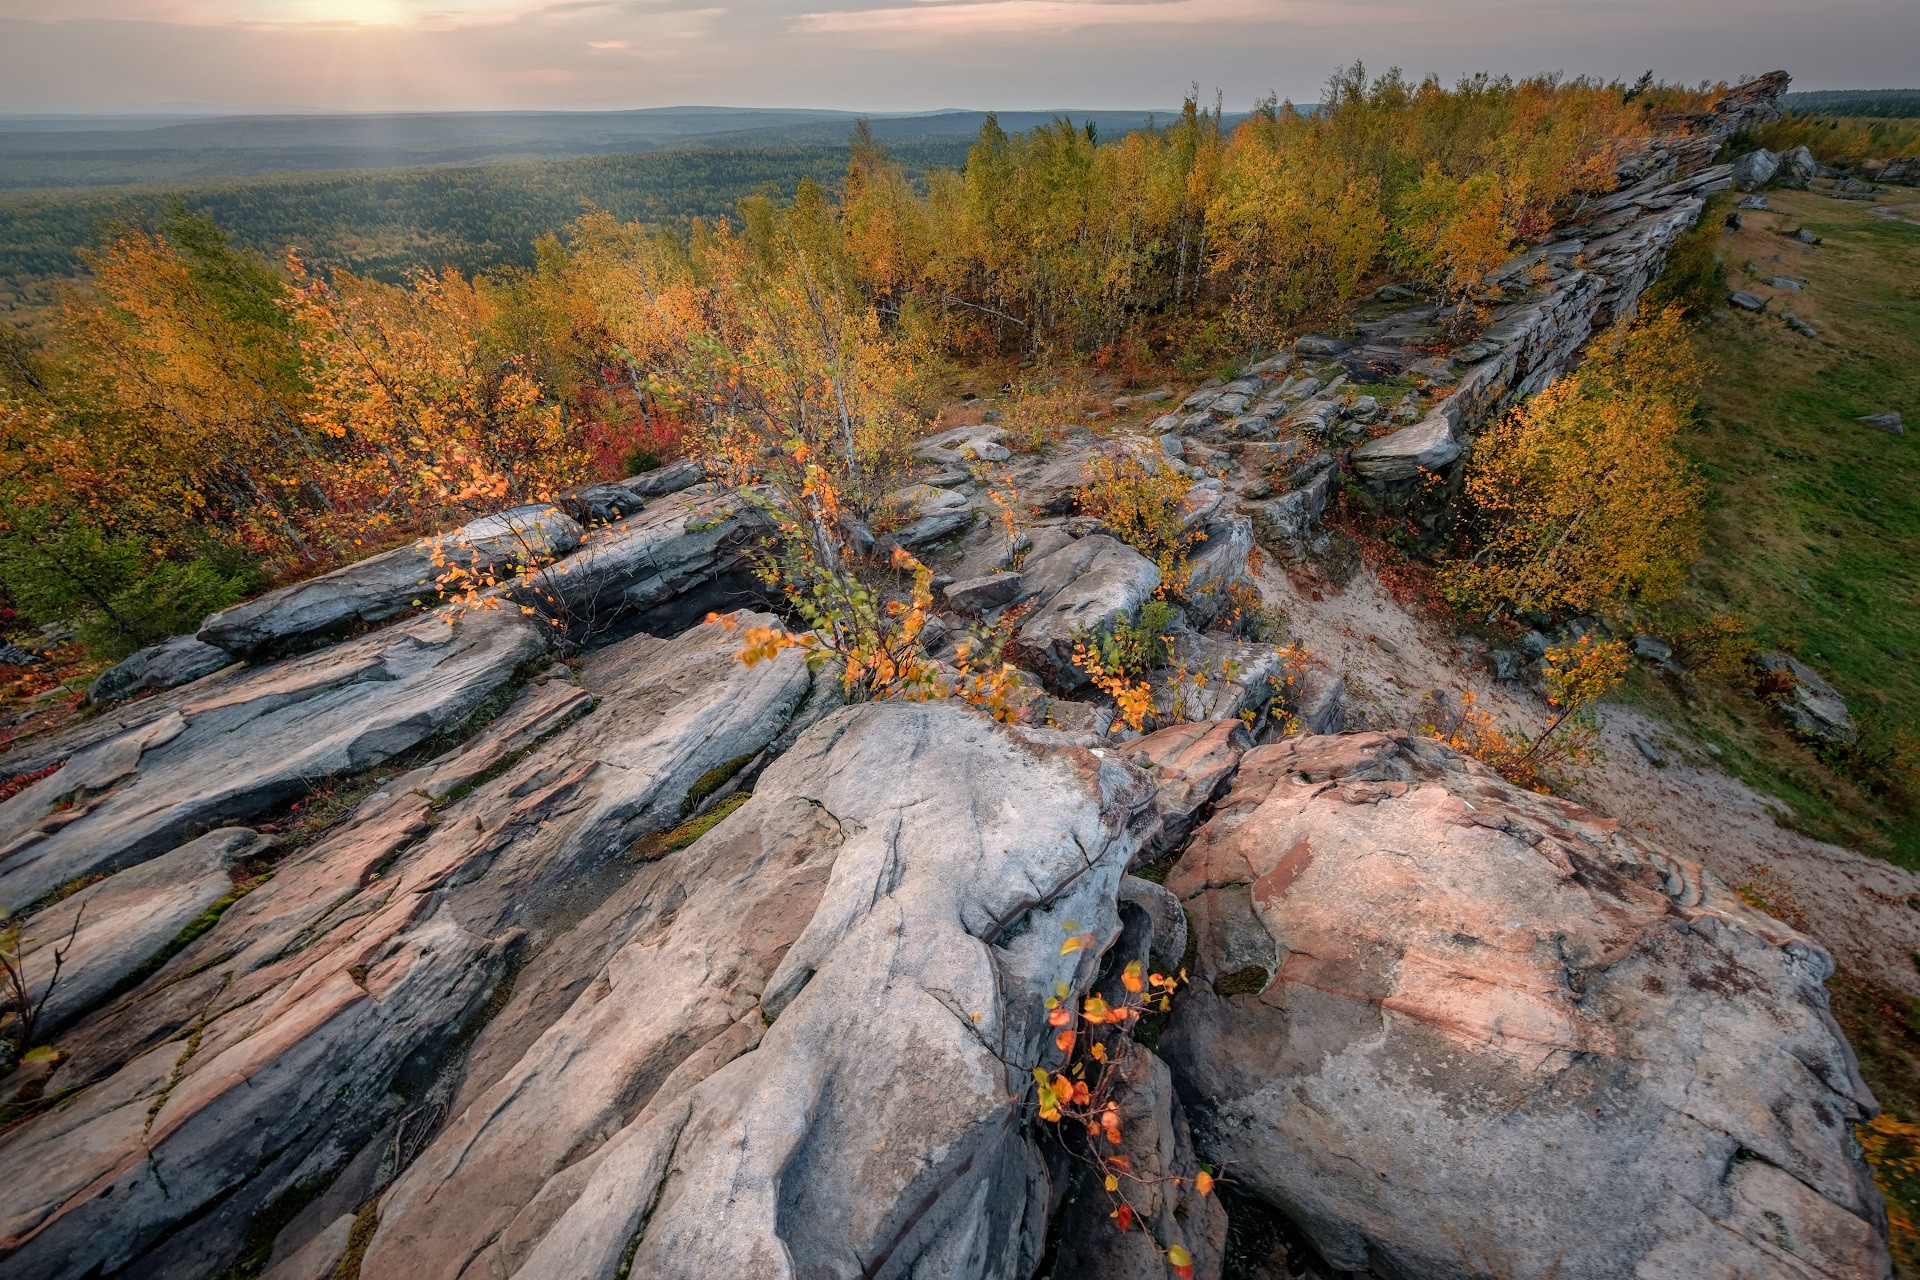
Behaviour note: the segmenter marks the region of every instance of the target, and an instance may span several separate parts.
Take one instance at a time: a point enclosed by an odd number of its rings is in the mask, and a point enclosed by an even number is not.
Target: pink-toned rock
[[[1612,1278],[1783,1276],[1876,1280],[1888,1274],[1884,1209],[1850,1132],[1877,1109],[1826,1006],[1827,955],[1805,936],[1752,909],[1699,867],[1664,856],[1575,804],[1518,790],[1432,741],[1377,733],[1292,739],[1246,753],[1236,780],[1166,882],[1184,900],[1196,938],[1193,978],[1159,1047],[1178,1078],[1202,1158],[1224,1164],[1243,1189],[1294,1212],[1331,1264],[1394,1276]]]
[[[1245,725],[1238,719],[1187,722],[1154,732],[1128,745],[1127,756],[1152,774],[1156,788],[1154,805],[1162,820],[1161,834],[1142,854],[1151,858],[1177,847],[1189,832],[1197,815],[1224,789],[1245,752],[1254,745]]]

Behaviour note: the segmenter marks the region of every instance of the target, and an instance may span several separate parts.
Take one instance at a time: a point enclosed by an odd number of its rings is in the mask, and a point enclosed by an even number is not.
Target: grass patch
[[[636,843],[633,855],[638,860],[652,860],[690,846],[746,802],[751,797],[751,792],[739,791],[725,797],[706,813],[683,823],[667,831],[650,834]]]
[[[1733,611],[1750,618],[1760,643],[1794,652],[1830,679],[1874,736],[1920,722],[1920,436],[1896,436],[1855,419],[1893,409],[1920,425],[1920,227],[1872,218],[1869,204],[1837,202],[1807,191],[1769,194],[1774,213],[1748,212],[1740,232],[1716,232],[1729,286],[1770,299],[1766,313],[1729,313],[1700,330],[1696,340],[1713,370],[1702,393],[1702,420],[1686,444],[1709,484],[1706,544],[1684,601],[1691,612]],[[1797,828],[1920,869],[1920,822],[1908,801],[1788,737],[1744,690],[1728,689],[1673,709],[1724,750],[1730,772],[1793,806]],[[1781,323],[1781,310],[1791,310],[1821,331],[1820,339],[1805,339]],[[1802,227],[1822,238],[1812,251],[1779,233]],[[1771,286],[1776,276],[1807,280],[1802,291]]]
[[[716,792],[756,758],[758,752],[750,752],[734,758],[705,772],[694,784],[682,804],[680,815],[684,818],[691,814],[710,796]]]

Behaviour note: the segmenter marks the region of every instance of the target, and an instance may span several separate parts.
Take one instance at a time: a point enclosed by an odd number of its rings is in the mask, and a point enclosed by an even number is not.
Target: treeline
[[[1106,142],[1066,121],[1009,136],[990,118],[960,168],[918,173],[858,130],[837,189],[803,176],[783,201],[756,193],[738,202],[734,217],[648,224],[599,210],[532,244],[527,265],[473,275],[454,268],[413,272],[400,284],[290,258],[284,264],[232,239],[207,213],[182,208],[122,230],[85,261],[89,283],[68,293],[49,341],[0,350],[0,586],[33,617],[90,617],[102,647],[126,647],[168,634],[265,574],[310,571],[408,533],[616,471],[629,451],[659,451],[687,432],[737,473],[793,494],[801,525],[829,536],[843,502],[864,510],[884,488],[929,408],[930,375],[943,361],[1019,353],[1039,362],[1127,361],[1149,350],[1272,344],[1303,326],[1337,322],[1355,296],[1391,278],[1431,288],[1456,329],[1471,330],[1497,295],[1489,273],[1589,193],[1610,189],[1620,156],[1649,130],[1649,112],[1700,109],[1708,98],[1576,80],[1471,78],[1451,88],[1353,69],[1335,77],[1314,114],[1269,102],[1231,132],[1193,101],[1168,127]]]
[[[1920,117],[1920,89],[1886,89],[1882,90],[1837,90],[1792,92],[1783,96],[1783,104],[1799,114],[1810,115],[1873,117],[1891,119]]]
[[[831,181],[845,168],[848,149],[841,147],[670,151],[552,161],[244,178],[199,184],[0,195],[0,279],[19,292],[48,277],[69,277],[82,269],[82,252],[116,222],[152,223],[177,204],[218,221],[238,244],[276,260],[292,245],[315,262],[394,282],[417,266],[449,266],[470,274],[498,265],[531,266],[533,241],[595,206],[623,220],[658,222],[727,216],[742,197],[764,189],[788,191],[803,177]],[[917,167],[960,162],[966,142],[922,142],[900,147],[901,160]]]

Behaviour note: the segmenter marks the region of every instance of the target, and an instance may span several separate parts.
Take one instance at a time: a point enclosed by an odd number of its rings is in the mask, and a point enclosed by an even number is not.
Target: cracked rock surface
[[[1813,941],[1749,907],[1708,873],[1642,846],[1578,805],[1522,791],[1430,741],[1373,733],[1293,739],[1246,753],[1234,783],[1165,883],[1185,901],[1197,943],[1193,978],[1159,1047],[1176,1074],[1202,1157],[1225,1164],[1246,1190],[1292,1210],[1331,1264],[1393,1277],[1886,1277],[1883,1205],[1850,1132],[1877,1109],[1826,1006],[1830,960]]]

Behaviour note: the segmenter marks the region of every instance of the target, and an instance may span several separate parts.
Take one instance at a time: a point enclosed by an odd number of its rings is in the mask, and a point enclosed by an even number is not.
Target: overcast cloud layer
[[[1669,81],[1723,80],[1785,66],[1801,88],[1902,87],[1920,82],[1920,0],[1215,0],[437,0],[0,0],[0,111],[85,111],[197,103],[237,109],[610,109],[695,103],[888,110],[1157,106],[1175,103],[1193,83],[1241,108],[1267,92],[1311,102],[1330,69],[1358,58],[1377,71],[1397,64],[1412,74],[1557,70],[1630,79],[1649,67]]]

